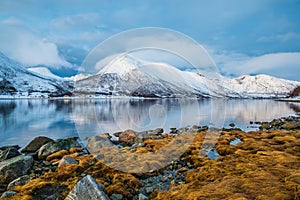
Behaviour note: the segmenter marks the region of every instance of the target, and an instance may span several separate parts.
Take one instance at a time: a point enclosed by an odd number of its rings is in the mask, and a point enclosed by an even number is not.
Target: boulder
[[[14,157],[21,155],[19,151],[14,147],[9,147],[11,148],[8,148],[2,151],[0,149],[0,162]]]
[[[8,184],[7,189],[8,190],[13,190],[16,186],[25,185],[28,181],[29,183],[30,177],[29,175],[26,175],[22,176],[14,180]]]
[[[119,142],[121,142],[123,144],[130,145],[130,146],[134,144],[137,136],[136,132],[132,130],[127,130],[123,132],[119,135]]]
[[[40,136],[35,138],[26,146],[20,151],[23,153],[29,154],[30,153],[34,153],[38,150],[45,144],[50,143],[48,142],[52,142],[55,141],[47,137],[43,136]]]
[[[88,145],[87,143],[86,147],[90,153],[98,153],[101,148],[112,147],[113,145],[113,144],[110,139],[110,136],[106,134],[101,134],[88,138]]]
[[[68,150],[71,148],[78,148],[82,146],[77,142],[78,137],[71,137],[73,138],[60,139],[43,145],[38,151],[38,158],[40,159],[44,159],[51,154],[63,150]]]
[[[78,164],[79,162],[73,158],[69,156],[64,156],[59,162],[58,166],[72,164]]]
[[[28,173],[33,163],[33,158],[30,156],[21,155],[16,157],[0,162],[0,184],[7,184],[11,182],[11,181]]]
[[[65,199],[66,200],[109,200],[108,196],[107,196],[103,190],[104,186],[101,184],[97,183],[93,177],[89,175],[87,175],[76,184],[75,186]]]

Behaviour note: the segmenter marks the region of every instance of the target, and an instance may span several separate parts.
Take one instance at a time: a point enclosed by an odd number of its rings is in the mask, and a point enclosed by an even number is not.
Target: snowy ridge
[[[92,75],[88,74],[89,75],[84,74],[81,74],[82,73],[69,77],[64,77],[65,80],[70,81],[77,81],[88,78],[88,77]]]
[[[30,71],[41,75],[47,77],[60,80],[61,78],[62,80],[62,78],[52,73],[48,68],[44,67],[31,67],[33,68],[28,68],[26,69]]]
[[[70,94],[69,86],[65,83],[36,73],[31,72],[18,63],[10,59],[0,52],[0,97],[9,98],[32,97],[43,97],[58,96],[62,96],[66,94]]]

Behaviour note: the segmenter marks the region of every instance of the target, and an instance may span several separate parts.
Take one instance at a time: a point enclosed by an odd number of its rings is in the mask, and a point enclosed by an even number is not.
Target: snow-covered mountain
[[[210,78],[198,73],[192,72],[182,71],[172,66],[165,63],[154,63],[135,59],[129,56],[125,56],[118,59],[105,67],[95,75],[89,77],[85,79],[80,80],[75,83],[75,92],[81,94],[107,94],[119,96],[123,95],[128,96],[159,97],[222,97],[245,98],[265,98],[286,97],[295,88],[300,85],[299,82],[280,79],[266,75],[248,76],[244,76],[233,79],[227,79],[220,77],[220,79]]]
[[[18,63],[10,59],[6,56],[0,52],[0,96],[5,97],[41,97],[58,96],[62,96],[66,94],[70,95],[69,85],[63,81],[59,81],[55,79],[41,75],[37,73],[29,71]]]
[[[294,89],[300,85],[300,83],[296,81],[292,81],[273,77],[268,75],[261,74],[261,75],[252,76],[246,75],[233,79],[224,80],[223,83],[224,89],[227,96],[233,97],[254,98],[268,98],[283,97],[287,97]]]
[[[32,72],[37,73],[45,77],[47,77],[60,80],[61,79],[63,78],[61,77],[60,77],[52,73],[48,68],[44,67],[31,67],[33,68],[28,68],[26,69]]]
[[[178,97],[182,96],[197,97],[201,96],[205,97],[216,96],[223,96],[222,91],[219,85],[217,85],[215,80],[207,78],[199,74],[195,73],[182,71],[172,66],[165,63],[152,63],[134,59],[129,56],[125,56],[108,65],[105,67],[95,75],[82,80],[77,81],[75,85],[75,92],[82,93],[110,94],[120,96],[124,95],[129,96],[158,97]]]

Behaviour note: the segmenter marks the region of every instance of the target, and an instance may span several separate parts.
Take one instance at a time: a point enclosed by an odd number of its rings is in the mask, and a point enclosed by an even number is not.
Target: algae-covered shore
[[[166,133],[161,129],[139,133],[130,130],[115,134],[120,140],[111,142],[108,134],[99,135],[88,139],[87,148],[82,148],[75,137],[53,141],[51,138],[41,137],[36,138],[20,152],[19,146],[0,147],[0,194],[3,199],[125,199],[265,199],[300,199],[300,117],[286,117],[267,122],[257,122],[260,126],[260,130],[245,132],[237,128],[217,130],[194,126],[189,129],[171,130],[171,133]]]

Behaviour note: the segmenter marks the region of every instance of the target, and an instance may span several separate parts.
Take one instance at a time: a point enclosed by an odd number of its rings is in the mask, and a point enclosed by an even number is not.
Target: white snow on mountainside
[[[135,59],[129,56],[125,56],[118,59],[106,66],[95,75],[82,80],[77,81],[75,85],[75,92],[81,93],[109,94],[119,96],[125,95],[126,96],[163,97],[222,97],[245,98],[267,98],[286,97],[295,88],[300,85],[298,81],[291,81],[277,78],[266,75],[248,76],[244,76],[233,79],[226,79],[220,76],[220,79],[210,78],[198,73],[192,72],[182,71],[170,65],[163,63],[148,62]]]
[[[70,94],[68,87],[64,82],[54,80],[54,79],[40,75],[36,73],[31,72],[18,63],[10,59],[0,52],[0,97],[10,98],[29,97],[41,97],[58,96],[62,96],[66,94]]]
[[[58,79],[58,80],[61,79],[62,79],[62,78],[52,73],[48,68],[44,67],[31,67],[33,68],[28,68],[26,69],[32,72],[37,73],[44,76],[51,78]]]
[[[87,74],[81,74],[82,73],[69,77],[64,77],[65,80],[74,81],[80,81],[78,80],[89,78],[87,77],[92,76],[90,74],[86,75]]]

